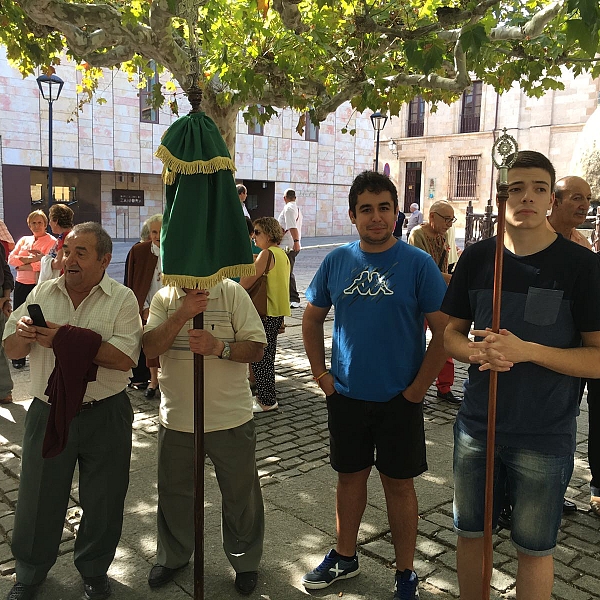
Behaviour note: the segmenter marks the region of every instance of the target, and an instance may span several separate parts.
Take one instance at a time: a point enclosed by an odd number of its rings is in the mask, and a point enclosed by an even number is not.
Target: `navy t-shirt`
[[[540,252],[527,256],[518,256],[505,249],[504,254],[500,326],[524,340],[559,348],[572,348],[581,346],[580,332],[600,331],[600,263],[596,254],[559,236],[552,244]],[[534,450],[548,454],[563,455],[574,452],[578,403],[579,378],[564,375],[532,363],[518,363],[507,372],[498,373],[496,444]],[[452,316],[472,322],[475,329],[483,330],[492,324],[492,301],[496,236],[468,247],[458,262],[442,306],[442,311]],[[458,423],[468,434],[477,439],[486,438],[489,385],[489,371],[479,372],[478,365],[470,365],[464,400],[457,416]]]
[[[358,241],[338,248],[327,255],[306,292],[306,297],[311,304],[323,308],[335,307],[332,347],[331,371],[335,379],[335,388],[341,394],[356,399],[379,402],[390,400],[408,387],[417,374],[425,353],[424,314],[439,310],[447,286],[429,254],[400,241],[383,253],[369,253],[362,251]]]

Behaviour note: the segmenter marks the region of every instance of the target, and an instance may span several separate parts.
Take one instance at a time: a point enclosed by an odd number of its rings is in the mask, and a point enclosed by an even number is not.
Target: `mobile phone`
[[[47,324],[42,311],[41,307],[37,304],[31,304],[27,307],[30,316],[33,322],[33,325],[37,327],[42,327],[47,328]]]

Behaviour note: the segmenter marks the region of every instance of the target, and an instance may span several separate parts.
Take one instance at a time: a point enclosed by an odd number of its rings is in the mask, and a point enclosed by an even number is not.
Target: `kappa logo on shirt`
[[[356,293],[363,296],[376,296],[380,294],[388,295],[392,295],[395,293],[388,287],[385,275],[375,271],[364,270],[354,279],[353,283],[344,290],[344,294],[348,295],[352,295]]]

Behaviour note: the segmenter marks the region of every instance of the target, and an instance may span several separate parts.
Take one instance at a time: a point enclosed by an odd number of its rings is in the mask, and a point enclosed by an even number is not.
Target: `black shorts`
[[[349,398],[337,393],[327,397],[328,423],[330,438],[330,462],[335,471],[343,473],[355,473],[375,465],[379,472],[393,479],[408,479],[418,476],[427,469],[423,414],[423,405],[409,402],[400,394],[386,402],[371,402]]]

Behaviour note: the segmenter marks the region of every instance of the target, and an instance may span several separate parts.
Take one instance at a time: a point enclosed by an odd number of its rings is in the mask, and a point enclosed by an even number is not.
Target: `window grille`
[[[450,157],[450,169],[448,199],[452,200],[472,200],[477,199],[478,183],[478,174],[480,155],[469,155],[467,156],[454,156]]]

